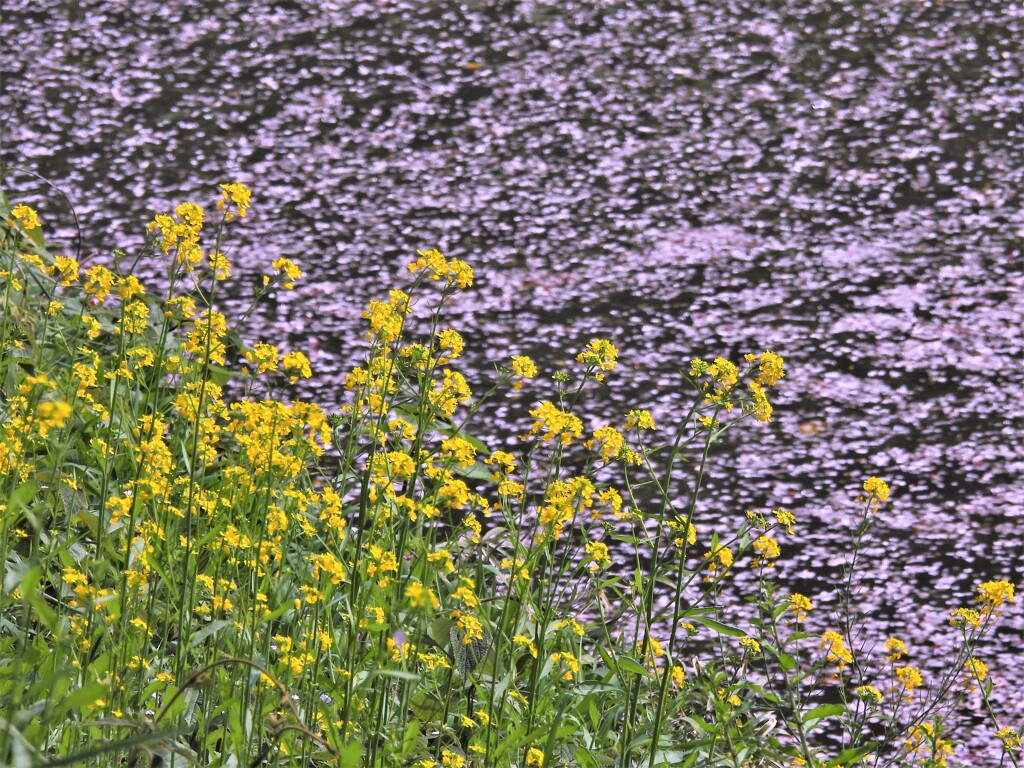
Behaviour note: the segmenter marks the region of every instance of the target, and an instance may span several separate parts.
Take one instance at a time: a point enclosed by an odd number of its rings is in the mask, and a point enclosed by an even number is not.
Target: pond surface
[[[297,349],[316,349],[320,404],[334,406],[335,383],[359,353],[361,306],[399,281],[415,248],[436,246],[476,267],[477,288],[453,308],[480,380],[508,352],[531,354],[552,370],[595,336],[611,337],[621,348],[622,367],[591,407],[607,416],[646,405],[667,425],[683,400],[678,372],[691,357],[776,349],[789,364],[771,425],[745,427],[715,464],[707,511],[725,530],[749,508],[789,507],[807,534],[784,550],[783,580],[807,594],[826,594],[841,559],[860,481],[874,473],[893,484],[893,501],[880,517],[866,603],[873,631],[902,633],[925,656],[943,647],[949,606],[969,600],[976,582],[1024,575],[1024,82],[1024,6],[1018,3],[803,0],[636,3],[427,2],[75,2],[4,0],[0,26],[0,108],[10,114],[0,158],[53,179],[76,205],[87,258],[141,244],[145,220],[183,200],[212,201],[218,182],[239,179],[255,189],[253,210],[238,229],[231,255],[243,284],[281,254],[296,258],[308,276],[297,290],[263,309],[252,331]],[[1006,616],[987,654],[1001,710],[1020,724],[1023,624],[1019,607]],[[38,208],[70,251],[76,244],[70,215],[61,198],[18,171],[10,179],[27,194],[47,195]]]

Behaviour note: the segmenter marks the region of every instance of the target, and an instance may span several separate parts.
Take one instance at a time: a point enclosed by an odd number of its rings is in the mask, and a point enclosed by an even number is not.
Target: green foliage
[[[259,342],[249,346],[215,306],[232,269],[222,251],[226,232],[249,208],[249,190],[229,183],[212,217],[191,202],[150,223],[151,240],[139,254],[87,269],[48,250],[31,208],[0,202],[0,551],[4,566],[0,614],[0,764],[64,765],[617,766],[944,765],[953,740],[942,724],[973,686],[990,713],[991,680],[973,652],[1014,593],[1006,581],[982,584],[976,607],[955,612],[960,644],[942,676],[924,682],[896,639],[881,653],[862,637],[849,599],[857,587],[860,548],[890,490],[879,478],[867,479],[837,612],[825,633],[807,629],[822,613],[807,596],[789,593],[769,578],[796,521],[788,511],[751,512],[734,531],[706,531],[701,490],[712,447],[745,420],[770,420],[769,392],[783,376],[783,358],[768,351],[735,362],[693,360],[679,375],[693,402],[676,424],[658,426],[643,409],[585,429],[578,404],[616,368],[618,349],[596,338],[564,369],[544,373],[523,355],[498,362],[493,388],[475,396],[457,367],[464,340],[443,322],[448,299],[473,284],[470,266],[429,249],[410,264],[411,286],[367,307],[367,350],[346,381],[346,400],[336,414],[287,397],[289,383],[313,375],[306,355]],[[466,430],[483,401],[528,395],[534,402],[518,451],[493,451]],[[278,259],[254,297],[291,288],[302,275],[294,262]],[[151,295],[132,273],[141,260],[164,262],[163,296]],[[727,598],[737,568],[751,567],[758,578],[746,602]],[[1014,766],[1020,733],[1004,728],[999,735]]]

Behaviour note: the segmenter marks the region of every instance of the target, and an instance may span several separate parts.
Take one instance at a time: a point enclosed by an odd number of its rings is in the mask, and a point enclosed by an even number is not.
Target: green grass
[[[565,370],[540,372],[525,356],[496,361],[493,387],[473,394],[458,369],[463,339],[445,323],[445,304],[473,284],[471,267],[434,251],[422,251],[409,266],[409,285],[366,308],[368,350],[346,379],[346,401],[337,412],[281,396],[292,382],[314,375],[302,351],[242,342],[243,329],[217,311],[221,283],[232,278],[222,243],[249,207],[248,189],[227,184],[215,209],[186,204],[152,222],[144,251],[87,269],[49,251],[32,209],[0,199],[0,550],[5,569],[0,601],[0,764],[18,765],[732,766],[943,765],[958,736],[943,725],[968,696],[978,697],[996,731],[988,676],[973,651],[1013,595],[1009,582],[985,582],[974,607],[952,618],[959,645],[942,674],[922,681],[900,645],[864,636],[848,599],[858,585],[858,553],[890,488],[874,477],[851,507],[852,542],[834,616],[773,581],[782,540],[800,524],[786,509],[751,511],[733,530],[713,532],[703,518],[702,480],[722,433],[771,419],[770,392],[784,376],[782,357],[766,350],[737,362],[695,360],[678,374],[693,403],[673,424],[656,424],[642,407],[586,426],[576,414],[582,401],[615,370],[618,352],[610,340],[593,340]],[[491,451],[473,435],[473,417],[487,399],[528,395],[535,404],[517,451]],[[255,300],[293,286],[301,270],[283,258],[272,265]],[[757,583],[737,609],[720,598],[738,569],[753,569]],[[142,259],[166,264],[162,296],[151,294],[131,273]],[[1005,761],[1017,765],[1020,731],[1002,730]]]

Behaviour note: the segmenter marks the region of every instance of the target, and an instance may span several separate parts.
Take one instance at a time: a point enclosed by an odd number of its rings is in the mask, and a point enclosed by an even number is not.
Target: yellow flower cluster
[[[408,270],[415,275],[424,275],[434,281],[446,280],[446,287],[455,287],[461,289],[469,288],[473,282],[473,270],[464,262],[454,259],[446,259],[437,249],[417,250],[419,258],[408,265]]]
[[[820,646],[826,649],[826,657],[828,661],[836,664],[839,670],[844,669],[847,664],[852,663],[853,659],[850,651],[846,646],[843,637],[837,632],[829,630],[822,634]]]
[[[529,412],[535,421],[529,432],[534,435],[539,434],[542,440],[549,442],[556,440],[563,446],[569,445],[573,439],[581,436],[583,428],[581,420],[576,416],[560,409],[549,401],[544,401]]]
[[[230,221],[236,215],[240,218],[245,217],[251,202],[251,190],[241,183],[220,184],[222,195],[217,204],[217,210],[224,212],[224,221]]]
[[[37,212],[32,208],[24,204],[20,204],[13,207],[10,212],[12,217],[7,223],[8,227],[18,225],[27,232],[40,228],[40,223]]]

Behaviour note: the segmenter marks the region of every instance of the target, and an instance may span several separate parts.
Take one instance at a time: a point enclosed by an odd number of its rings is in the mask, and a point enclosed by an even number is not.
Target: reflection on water
[[[309,276],[303,288],[263,312],[261,332],[296,347],[317,346],[319,370],[335,382],[359,343],[359,307],[395,280],[415,247],[434,244],[477,267],[479,288],[455,309],[481,372],[508,350],[532,354],[553,367],[593,336],[611,336],[621,345],[624,371],[594,407],[612,413],[643,403],[668,422],[679,403],[678,369],[691,357],[773,348],[784,353],[791,368],[773,424],[746,430],[718,465],[707,510],[730,520],[750,506],[787,505],[815,532],[793,550],[787,576],[808,593],[820,592],[836,565],[850,499],[867,473],[888,477],[896,490],[875,551],[872,578],[886,600],[919,593],[937,601],[912,614],[873,602],[864,609],[928,649],[938,642],[947,603],[964,601],[975,582],[992,577],[1020,581],[1024,566],[1024,259],[1024,162],[1023,12],[1015,3],[797,0],[651,3],[419,2],[75,2],[4,0],[0,53],[0,108],[14,111],[1,156],[59,181],[82,215],[87,255],[140,242],[144,220],[180,199],[210,200],[216,181],[239,178],[257,191],[232,256],[252,274],[283,253],[298,259]],[[1020,683],[1020,613],[1007,619],[989,659],[1008,691]],[[51,194],[41,212],[71,235],[66,208]]]

